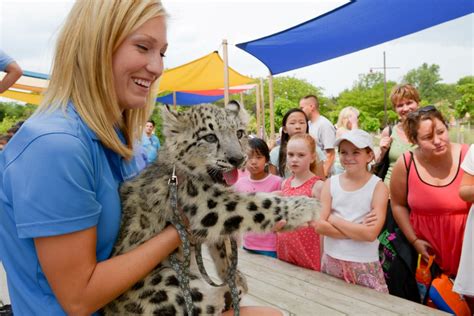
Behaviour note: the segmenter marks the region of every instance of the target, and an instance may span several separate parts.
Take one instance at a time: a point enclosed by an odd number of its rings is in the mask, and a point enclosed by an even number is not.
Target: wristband
[[[419,241],[419,238],[415,238],[411,243],[413,246],[414,244],[418,239]]]

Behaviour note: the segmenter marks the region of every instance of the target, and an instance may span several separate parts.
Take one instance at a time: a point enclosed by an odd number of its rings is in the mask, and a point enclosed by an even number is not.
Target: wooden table
[[[347,283],[341,280],[322,273],[295,266],[279,260],[265,256],[251,254],[243,250],[239,250],[239,269],[247,278],[249,292],[242,301],[242,305],[272,306],[281,310],[287,315],[449,315],[443,312],[390,295],[379,293],[371,289]],[[210,275],[216,276],[210,265],[211,263],[205,250],[203,256]]]
[[[446,313],[387,294],[382,294],[370,289],[356,285],[348,284],[341,280],[324,274],[292,265],[279,260],[264,256],[250,254],[240,249],[239,254],[239,268],[246,276],[250,292],[243,298],[242,305],[267,306],[273,306],[283,311],[287,315],[426,315],[448,315]],[[5,303],[9,302],[4,271],[0,268],[0,298]],[[215,277],[209,258],[205,250],[203,256],[209,274]]]

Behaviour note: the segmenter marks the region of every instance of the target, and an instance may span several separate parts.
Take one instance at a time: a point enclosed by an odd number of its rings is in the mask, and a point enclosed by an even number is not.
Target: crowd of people
[[[471,304],[474,293],[472,234],[472,215],[468,216],[472,203],[472,171],[469,166],[469,145],[452,143],[449,138],[446,120],[434,105],[419,107],[420,97],[415,87],[409,84],[395,86],[390,95],[393,108],[400,118],[395,125],[386,127],[382,132],[378,151],[374,146],[372,136],[359,128],[359,111],[353,107],[347,107],[340,111],[338,122],[334,125],[319,113],[318,97],[311,95],[300,98],[300,107],[288,110],[283,118],[279,145],[271,149],[269,157],[264,161],[283,179],[279,190],[273,185],[271,191],[281,195],[306,195],[320,200],[322,204],[322,216],[308,227],[285,233],[278,232],[271,236],[272,246],[263,253],[296,265],[332,275],[347,281],[418,302],[420,297],[415,276],[417,253],[426,261],[433,255],[437,270],[456,280],[454,288]],[[254,243],[251,248],[244,242],[244,249],[260,253],[259,244]],[[386,164],[383,172],[376,171],[381,164]],[[247,181],[254,181],[249,171]]]
[[[0,240],[1,258],[8,274],[10,295],[16,315],[92,314],[139,281],[180,245],[179,233],[172,225],[128,253],[109,258],[120,224],[120,202],[118,188],[122,182],[136,175],[139,169],[156,160],[160,143],[155,134],[155,123],[149,120],[144,131],[138,130],[147,120],[154,101],[153,87],[163,70],[163,58],[167,48],[166,13],[159,0],[118,2],[80,1],[75,3],[59,35],[49,87],[36,113],[19,130],[0,155]],[[249,233],[242,237],[244,249],[328,274],[382,292],[410,298],[405,285],[414,284],[413,258],[418,252],[425,260],[432,254],[441,272],[455,279],[454,290],[468,297],[474,296],[473,253],[474,147],[450,142],[445,118],[434,106],[420,107],[420,96],[412,85],[399,85],[391,92],[391,100],[400,122],[384,129],[379,146],[381,152],[376,152],[371,135],[359,128],[357,108],[349,107],[343,110],[336,125],[320,114],[318,98],[312,95],[302,97],[298,108],[290,109],[283,118],[280,146],[269,148],[263,139],[250,139],[246,172],[242,173],[234,189],[241,192],[267,191],[284,196],[304,195],[322,201],[321,217],[292,232],[278,232],[262,235]],[[8,73],[0,83],[0,92],[14,83],[21,73],[17,64],[0,50],[0,69]],[[279,315],[279,311],[269,308],[241,308],[241,314]],[[371,165],[388,161],[388,170],[381,178],[371,173]],[[409,259],[393,243],[395,237],[409,251]],[[394,258],[402,258],[406,264],[406,270],[396,265]],[[9,140],[8,135],[0,138],[3,143]]]

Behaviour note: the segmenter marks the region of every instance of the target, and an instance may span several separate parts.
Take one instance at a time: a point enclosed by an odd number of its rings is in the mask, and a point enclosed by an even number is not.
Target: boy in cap
[[[325,182],[321,195],[322,208],[320,220],[314,223],[317,232],[324,236],[324,251],[321,271],[349,282],[374,289],[379,292],[388,293],[388,290],[378,256],[378,236],[384,224],[388,199],[388,190],[382,180],[369,172],[367,166],[374,158],[372,138],[366,131],[355,129],[346,133],[336,140],[335,144],[338,148],[341,163],[345,170],[342,174],[333,176]]]

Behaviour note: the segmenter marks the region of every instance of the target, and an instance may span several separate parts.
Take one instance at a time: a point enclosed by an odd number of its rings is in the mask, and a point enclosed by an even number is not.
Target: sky
[[[222,57],[222,39],[228,40],[229,65],[241,74],[256,77],[269,75],[268,69],[256,58],[235,46],[235,44],[252,40],[278,32],[318,16],[348,2],[343,0],[206,0],[202,1],[182,0],[163,0],[164,5],[170,16],[168,23],[168,36],[169,46],[165,60],[165,68],[172,68],[194,60],[217,50]],[[280,74],[276,76],[291,76],[306,80],[323,90],[325,96],[336,96],[345,89],[350,89],[361,74],[367,74],[371,68],[383,67],[383,54],[385,50],[387,67],[395,67],[387,70],[387,79],[399,82],[408,71],[419,67],[424,63],[440,65],[440,76],[445,83],[455,83],[459,78],[469,75],[474,75],[474,14],[470,15],[388,42],[366,49],[317,64]],[[0,0],[0,48],[16,59],[23,69],[36,72],[49,73],[57,33],[73,3],[73,0]]]

